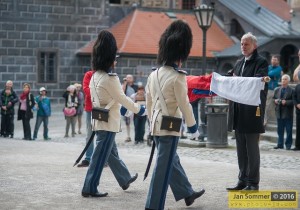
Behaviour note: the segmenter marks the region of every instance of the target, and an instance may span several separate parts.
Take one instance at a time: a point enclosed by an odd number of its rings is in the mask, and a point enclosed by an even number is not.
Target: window
[[[120,4],[121,2],[121,0],[110,0],[109,3],[112,4]]]
[[[195,0],[183,0],[182,3],[182,9],[186,10],[190,10],[194,8],[195,6]]]
[[[57,62],[58,57],[58,55],[57,57],[58,51],[56,50],[52,50],[47,51],[39,51],[38,54],[38,83],[52,83],[57,82],[57,68],[58,60]]]

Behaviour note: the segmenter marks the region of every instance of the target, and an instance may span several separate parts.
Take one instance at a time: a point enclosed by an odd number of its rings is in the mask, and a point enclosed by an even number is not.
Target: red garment
[[[95,71],[93,70],[89,70],[89,71],[85,73],[83,80],[83,91],[85,94],[85,105],[84,110],[90,112],[92,111],[92,104],[90,92],[89,84],[92,76]]]
[[[189,100],[191,103],[201,98],[208,97],[210,96],[206,95],[199,94],[195,94],[192,92],[194,89],[205,90],[210,90],[210,86],[212,75],[211,73],[210,75],[200,76],[186,76],[187,83],[188,87],[188,94]]]
[[[29,91],[25,92],[22,92],[21,96],[20,94],[20,99],[22,100],[27,99],[27,97],[29,93]]]

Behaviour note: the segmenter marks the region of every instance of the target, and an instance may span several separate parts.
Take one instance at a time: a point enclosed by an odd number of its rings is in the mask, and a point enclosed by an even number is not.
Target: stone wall
[[[79,59],[75,54],[77,49],[83,46],[96,37],[97,34],[101,29],[109,27],[109,13],[106,1],[92,0],[24,0],[1,0],[0,5],[0,38],[1,42],[0,47],[0,87],[4,87],[5,82],[8,80],[14,81],[14,89],[20,94],[23,82],[29,82],[32,88],[33,95],[37,94],[37,90],[43,86],[48,90],[48,94],[54,102],[59,102],[62,94],[66,87],[71,83],[81,81],[83,76],[84,70],[89,64],[90,58]],[[50,50],[54,50],[58,52],[57,79],[56,83],[38,83],[37,76],[38,76],[37,67],[37,54],[39,50]]]

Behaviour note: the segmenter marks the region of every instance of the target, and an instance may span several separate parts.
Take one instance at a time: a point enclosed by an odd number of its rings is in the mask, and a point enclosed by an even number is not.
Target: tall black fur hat
[[[161,36],[159,43],[159,50],[157,60],[158,64],[163,65],[167,63],[169,64],[173,64],[174,62],[179,61],[184,62],[187,58],[190,52],[190,50],[192,46],[192,33],[190,28],[188,24],[181,20],[178,20],[171,23]]]
[[[108,72],[110,68],[113,64],[116,58],[117,48],[117,44],[115,38],[112,33],[106,30],[102,30],[99,34],[97,39],[93,47],[92,58],[92,65],[94,70],[103,70],[107,72]]]

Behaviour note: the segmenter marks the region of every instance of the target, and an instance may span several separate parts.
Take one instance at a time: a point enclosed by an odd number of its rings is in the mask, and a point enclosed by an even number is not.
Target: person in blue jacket
[[[51,106],[50,99],[46,96],[47,92],[45,88],[43,87],[41,87],[39,91],[40,93],[40,95],[35,97],[36,104],[35,106],[37,110],[37,114],[35,127],[33,137],[34,140],[37,139],[37,136],[39,128],[42,122],[43,122],[44,127],[44,131],[43,134],[44,140],[49,140],[52,138],[49,138],[48,133],[48,125],[49,117],[51,114]]]
[[[271,65],[268,66],[268,75],[271,79],[269,83],[268,84],[268,91],[266,104],[266,108],[264,120],[264,126],[266,126],[270,117],[270,113],[273,112],[275,113],[275,107],[274,100],[272,99],[274,95],[274,89],[277,87],[281,77],[282,72],[282,68],[279,64],[280,57],[277,55],[273,55],[271,59]]]

